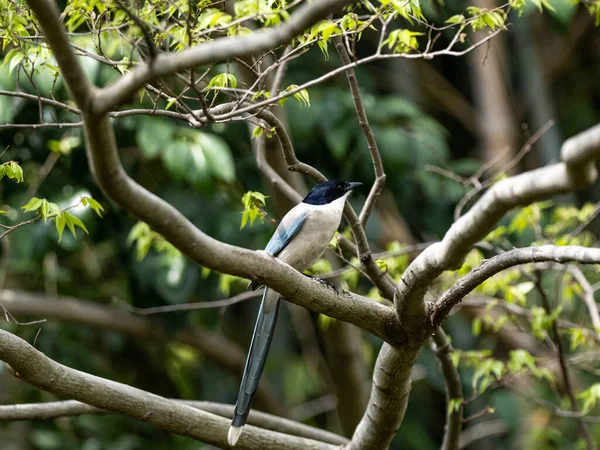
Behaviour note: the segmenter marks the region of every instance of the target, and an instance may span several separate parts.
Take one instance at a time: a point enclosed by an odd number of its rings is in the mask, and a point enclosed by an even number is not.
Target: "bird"
[[[284,216],[264,251],[302,272],[311,267],[324,253],[340,224],[346,199],[350,193],[363,183],[330,180],[318,184],[294,207]],[[266,360],[276,323],[280,301],[280,294],[265,287],[244,370],[231,425],[228,432],[228,442],[231,447],[235,446],[245,426]],[[251,282],[249,286],[253,291],[260,287],[260,283]]]

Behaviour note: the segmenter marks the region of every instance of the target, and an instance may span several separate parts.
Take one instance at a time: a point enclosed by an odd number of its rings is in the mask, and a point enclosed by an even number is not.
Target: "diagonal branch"
[[[476,287],[497,273],[510,267],[528,263],[551,261],[562,263],[569,262],[576,262],[580,264],[600,264],[600,249],[575,246],[560,246],[546,245],[546,246],[522,248],[504,252],[487,260],[461,279],[445,292],[438,302],[433,307],[431,313],[431,320],[432,326],[439,326],[451,309]]]
[[[23,340],[5,330],[0,330],[0,359],[9,364],[15,376],[36,387],[66,398],[71,398],[102,409],[127,415],[135,419],[149,423],[165,431],[200,440],[219,447],[227,447],[226,437],[229,420],[126,385],[84,373],[62,365],[47,357]],[[272,450],[287,449],[333,450],[339,447],[312,440],[265,430],[250,426],[240,439],[239,448]]]
[[[166,76],[202,65],[234,58],[242,58],[249,54],[264,52],[288,43],[307,28],[322,18],[342,8],[349,0],[321,0],[304,5],[282,25],[271,29],[257,31],[250,35],[222,38],[172,54],[158,54],[152,64],[148,63],[141,64],[132,71],[122,77],[113,84],[103,89],[96,97],[92,111],[98,115],[104,114],[127,101],[135,92],[153,79]],[[45,2],[45,0],[30,0],[31,4]]]
[[[515,207],[533,202],[550,196],[575,191],[589,186],[598,179],[594,161],[600,150],[600,124],[564,142],[562,156],[564,162],[551,165],[502,180],[492,186],[475,204],[471,210],[454,223],[440,242],[431,246],[417,257],[409,266],[397,287],[396,306],[401,321],[429,333],[434,329],[427,323],[428,312],[423,300],[424,295],[428,287],[443,271],[458,267],[475,243],[485,236],[505,213]]]
[[[400,325],[411,339],[400,348],[395,348],[384,345],[377,361],[374,377],[382,384],[381,389],[373,389],[367,410],[352,439],[350,447],[363,450],[387,448],[403,418],[407,399],[406,391],[410,388],[410,382],[405,372],[388,370],[405,358],[413,347],[416,355],[427,338],[436,328],[430,319],[430,307],[424,300],[425,293],[432,282],[445,270],[457,267],[475,243],[485,236],[500,218],[513,207],[529,203],[549,196],[581,189],[591,185],[597,178],[594,160],[600,151],[600,125],[567,140],[563,146],[563,162],[507,178],[495,184],[467,213],[454,223],[441,242],[431,245],[410,264],[397,286],[395,303]],[[381,407],[393,402],[395,407],[388,409]]]
[[[114,413],[74,400],[10,405],[0,405],[0,422],[34,420],[44,420],[88,414],[109,414]],[[269,430],[320,441],[331,444],[340,445],[345,445],[349,441],[342,436],[287,419],[253,410],[251,410],[248,420],[248,424]],[[233,414],[234,405],[203,401],[194,401],[171,399],[172,401],[198,409],[230,419]]]
[[[67,84],[70,88],[82,113],[87,141],[86,149],[91,171],[105,194],[119,205],[149,225],[194,262],[216,271],[251,279],[272,288],[289,301],[313,310],[354,324],[382,338],[396,342],[399,336],[393,309],[349,292],[334,291],[322,284],[306,278],[289,266],[261,251],[255,252],[226,244],[209,237],[197,228],[173,206],[146,190],[127,175],[122,166],[117,149],[114,131],[108,117],[93,114],[88,103],[93,89],[83,77],[73,77],[80,69],[60,23],[56,9],[45,0],[30,0],[30,5],[43,28]],[[298,26],[319,12],[324,12],[330,4],[320,0],[303,9],[299,19],[286,22]],[[277,30],[295,30],[283,26],[260,34],[260,36],[279,36]],[[160,54],[154,67],[161,68]],[[212,48],[210,43],[199,48]],[[342,3],[337,0],[334,5]]]
[[[353,67],[346,69],[346,74],[353,100],[359,124],[365,136],[373,164],[376,179],[363,208],[360,214],[360,223],[364,228],[381,192],[385,186],[386,178],[381,157],[374,134],[370,126],[361,97],[357,78]],[[351,61],[347,51],[341,38],[337,36],[332,38],[339,56],[344,66],[349,66]]]
[[[245,362],[245,352],[238,345],[224,337],[199,327],[182,328],[171,337],[159,323],[148,318],[131,315],[119,309],[84,300],[68,297],[54,297],[28,292],[3,289],[0,293],[0,304],[13,315],[41,317],[51,320],[60,320],[104,330],[110,330],[125,334],[137,339],[144,339],[153,342],[161,342],[170,338],[194,347],[225,369],[236,376],[242,373]],[[284,414],[284,408],[274,395],[273,388],[266,382],[260,385],[256,399],[262,407],[271,413]]]

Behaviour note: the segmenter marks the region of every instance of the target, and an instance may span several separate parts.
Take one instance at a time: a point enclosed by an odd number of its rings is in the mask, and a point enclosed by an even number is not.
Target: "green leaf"
[[[57,242],[61,242],[63,234],[63,233],[66,223],[65,217],[62,215],[60,215],[56,217],[55,222],[56,227],[59,237],[59,241]]]
[[[84,206],[88,206],[94,210],[99,217],[102,217],[102,212],[104,212],[104,209],[99,202],[90,197],[82,197],[81,202]]]
[[[293,94],[293,96],[301,105],[302,106],[310,107],[310,100],[308,92],[305,88]],[[283,91],[286,92],[290,92],[298,88],[298,87],[299,86],[294,84],[289,86]],[[281,105],[281,101],[280,99],[280,103]]]
[[[333,323],[335,323],[336,319],[329,316],[322,314],[318,314],[317,324],[320,330],[324,332],[328,330],[329,326]]]
[[[587,414],[596,406],[597,402],[600,397],[600,383],[595,383],[588,388],[577,395],[577,397],[584,400],[582,411],[583,414]]]
[[[62,212],[62,217],[64,218],[66,225],[72,233],[75,238],[76,236],[75,227],[79,227],[87,234],[89,234],[88,230],[80,219],[72,215],[66,211]]]
[[[232,16],[216,8],[207,8],[202,12],[198,18],[197,26],[199,30],[203,30],[209,28],[213,28],[221,25],[225,25],[231,22]]]
[[[235,89],[237,86],[237,81],[236,77],[232,74],[228,73],[221,73],[212,78],[204,90],[210,90],[211,87],[230,87]]]
[[[455,15],[449,18],[445,21],[445,23],[454,24],[458,23],[462,23],[465,21],[465,17],[461,14],[457,15]]]
[[[35,211],[36,210],[41,207],[44,200],[36,197],[32,197],[27,204],[21,207],[24,211],[25,212]]]
[[[188,179],[195,174],[193,171],[197,166],[190,147],[194,144],[190,141],[179,140],[175,140],[168,144],[161,154],[161,158],[165,166],[172,176],[177,180],[181,180]]]
[[[448,400],[448,410],[447,412],[448,416],[455,412],[459,412],[461,405],[462,407],[462,398],[453,398]]]
[[[266,205],[266,196],[259,192],[247,191],[242,198],[242,202],[244,206],[244,211],[242,212],[242,216],[240,230],[243,229],[249,221],[251,227],[258,217],[263,222],[266,215],[264,208]]]
[[[398,29],[389,33],[388,38],[383,41],[382,45],[387,44],[388,48],[393,50],[394,53],[400,54],[409,53],[412,51],[418,50],[419,45],[418,42],[417,37],[426,34],[421,32],[415,32],[405,29]]]
[[[23,171],[19,164],[15,161],[8,161],[0,166],[0,180],[5,176],[11,179],[15,179],[19,183],[23,181]]]
[[[260,126],[256,126],[254,129],[251,137],[252,139],[260,137],[262,134],[264,129]]]
[[[169,110],[177,100],[177,98],[175,97],[170,97],[167,102],[166,107],[167,110]]]
[[[472,323],[472,331],[473,335],[477,336],[480,335],[482,326],[482,320],[479,318],[475,318]]]

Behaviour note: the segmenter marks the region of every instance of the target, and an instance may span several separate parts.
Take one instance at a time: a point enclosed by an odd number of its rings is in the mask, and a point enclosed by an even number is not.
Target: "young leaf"
[[[33,196],[27,204],[21,207],[24,211],[25,212],[35,211],[36,210],[42,206],[43,200]]]
[[[80,219],[72,215],[65,210],[60,216],[63,217],[67,227],[68,227],[75,238],[76,236],[75,227],[79,227],[87,234],[89,234],[88,230]]]
[[[82,205],[87,206],[88,206],[94,210],[99,217],[102,217],[102,212],[104,212],[104,209],[99,202],[90,197],[83,197],[81,200]]]
[[[256,126],[254,130],[253,131],[251,139],[257,138],[261,136],[263,132],[263,128],[260,126]]]
[[[59,241],[57,242],[61,242],[63,234],[64,229],[66,224],[66,221],[63,215],[60,215],[56,217],[55,223],[57,231],[59,236]]]

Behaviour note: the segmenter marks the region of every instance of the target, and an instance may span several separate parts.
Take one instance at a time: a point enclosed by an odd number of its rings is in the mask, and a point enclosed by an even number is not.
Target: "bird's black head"
[[[314,205],[325,205],[331,203],[362,184],[359,182],[350,182],[330,180],[316,185],[307,195],[303,200],[303,203]]]

